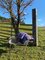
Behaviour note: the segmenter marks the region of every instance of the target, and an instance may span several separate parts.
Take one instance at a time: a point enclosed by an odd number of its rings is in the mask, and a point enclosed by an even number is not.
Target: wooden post
[[[36,9],[34,9],[36,8],[32,9],[32,25],[33,31],[32,29],[33,38],[35,39],[34,44],[34,46],[38,46],[38,35],[37,31],[38,33],[37,28],[37,21],[36,17],[37,13],[36,14]]]

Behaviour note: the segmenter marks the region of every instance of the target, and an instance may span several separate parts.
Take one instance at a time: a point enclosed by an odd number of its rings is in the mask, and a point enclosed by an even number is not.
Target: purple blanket
[[[33,39],[31,40],[34,40],[34,38],[26,33],[24,32],[20,32],[20,34],[19,32],[17,36],[18,38],[20,43],[24,44],[25,41]]]

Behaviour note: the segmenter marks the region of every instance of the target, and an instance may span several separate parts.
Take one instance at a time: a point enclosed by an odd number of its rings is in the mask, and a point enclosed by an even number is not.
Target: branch
[[[11,16],[15,19],[17,19],[17,17],[12,10],[10,11],[8,12],[10,12],[10,16]]]
[[[24,3],[21,5],[27,7],[29,5],[34,1],[32,0],[28,1],[26,2],[28,3]]]
[[[23,13],[19,16],[22,17],[26,15]]]
[[[8,12],[8,8],[1,4],[0,3],[0,7],[6,9]]]
[[[5,10],[3,14],[7,13],[9,12],[5,12]]]
[[[11,13],[9,12],[13,13],[11,14],[13,17],[17,19],[16,15],[14,15],[14,13],[11,12],[14,12],[12,10],[12,1],[14,0],[0,0],[0,7],[6,9],[9,13]],[[3,12],[6,13],[8,12]]]
[[[21,7],[24,6],[22,12],[21,11],[20,15],[25,9],[26,8],[30,5],[31,5],[31,3],[35,0],[30,0],[29,2],[25,3],[23,3]]]

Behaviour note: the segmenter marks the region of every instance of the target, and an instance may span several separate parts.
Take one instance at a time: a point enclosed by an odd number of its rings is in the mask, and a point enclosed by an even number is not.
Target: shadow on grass
[[[6,43],[0,43],[0,47],[3,47],[1,48],[5,47],[9,48],[11,46],[9,44],[5,42]]]
[[[3,53],[7,53],[7,51],[3,49],[0,49],[0,57]]]
[[[0,43],[0,55],[1,57],[3,53],[7,53],[8,49],[7,51],[5,48],[10,48],[11,47],[12,49],[13,45],[12,48],[8,43],[4,42],[6,43]],[[4,48],[4,49],[3,49],[3,48]]]

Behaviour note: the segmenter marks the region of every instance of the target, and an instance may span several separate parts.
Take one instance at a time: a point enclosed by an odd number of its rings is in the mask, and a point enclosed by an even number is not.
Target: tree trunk
[[[19,30],[20,18],[20,0],[17,2],[17,16],[18,16],[16,24],[13,22],[15,22],[15,18],[13,16],[12,12],[10,12],[11,17],[11,21],[14,29],[16,39],[18,40],[17,37],[18,32],[19,34]]]
[[[17,36],[19,32],[19,24],[17,23],[18,24],[13,23],[15,22],[15,20],[11,15],[11,19],[12,25],[14,29],[15,37],[17,43],[19,39],[18,40]]]
[[[13,16],[12,12],[10,12],[11,19],[11,23],[14,29],[15,37],[15,38],[18,42],[17,35],[19,32],[19,24],[18,22],[19,21],[15,22],[15,18]]]
[[[17,5],[17,17],[18,15],[17,22],[17,34],[19,32],[19,28],[20,20],[20,0],[18,0]]]
[[[19,33],[19,29],[17,24],[15,24],[15,20],[12,16],[11,19],[11,23],[14,29],[15,35],[15,36]]]

